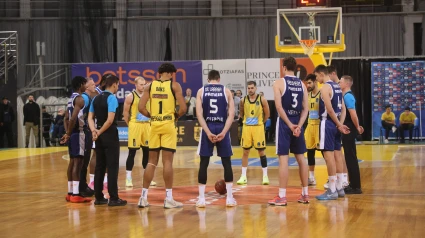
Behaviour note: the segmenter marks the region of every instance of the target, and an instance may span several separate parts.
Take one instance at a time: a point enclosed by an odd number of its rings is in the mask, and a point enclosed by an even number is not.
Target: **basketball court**
[[[361,170],[363,195],[348,195],[344,198],[333,201],[318,201],[312,197],[310,205],[298,204],[296,201],[301,189],[299,185],[298,167],[290,165],[290,172],[287,207],[276,207],[267,205],[267,201],[278,193],[278,170],[274,158],[274,146],[268,147],[270,185],[266,186],[261,185],[261,167],[252,159],[247,173],[249,180],[248,186],[234,186],[234,195],[239,205],[234,208],[225,208],[225,196],[220,196],[213,188],[215,181],[223,178],[223,171],[218,157],[212,157],[209,170],[206,194],[208,204],[205,209],[196,209],[195,204],[198,195],[197,176],[199,161],[195,147],[178,148],[174,163],[174,198],[184,203],[184,208],[175,210],[165,210],[162,206],[165,193],[160,162],[154,179],[158,184],[157,188],[150,189],[149,196],[151,207],[140,209],[136,206],[141,192],[142,178],[141,153],[137,152],[133,177],[134,189],[125,188],[125,162],[127,155],[127,148],[121,147],[119,182],[119,193],[122,198],[128,200],[129,204],[124,207],[95,206],[92,204],[74,204],[65,202],[66,190],[60,184],[67,180],[65,172],[68,165],[67,151],[64,147],[32,149],[13,149],[0,151],[0,172],[1,176],[0,197],[0,222],[7,225],[1,226],[0,231],[3,237],[19,237],[40,234],[44,237],[71,237],[75,236],[102,237],[248,237],[327,237],[331,236],[348,237],[376,237],[391,236],[420,237],[425,231],[425,188],[422,183],[425,179],[425,145],[358,145],[358,152]],[[318,184],[308,190],[313,196],[323,192],[323,186],[327,178],[326,167],[321,156],[317,155],[316,177]],[[232,161],[235,179],[240,176],[240,165],[236,165],[242,154],[241,148],[234,148],[234,155]]]

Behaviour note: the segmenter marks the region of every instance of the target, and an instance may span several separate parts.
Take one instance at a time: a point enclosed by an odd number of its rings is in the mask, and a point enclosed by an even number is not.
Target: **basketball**
[[[221,195],[223,195],[227,193],[226,185],[224,180],[222,179],[220,180],[218,180],[215,184],[215,188],[216,192],[220,194]]]

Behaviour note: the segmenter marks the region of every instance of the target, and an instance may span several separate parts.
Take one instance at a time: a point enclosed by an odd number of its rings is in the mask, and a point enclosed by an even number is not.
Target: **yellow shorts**
[[[154,125],[151,125],[151,131],[149,139],[149,149],[152,150],[164,150],[174,152],[176,151],[177,141],[177,132],[176,127],[174,122],[167,122],[165,123],[158,124]]]
[[[319,124],[311,123],[309,123],[305,131],[305,135],[304,133],[306,144],[306,148],[309,149],[317,149],[320,141],[319,140]]]
[[[142,146],[146,147],[149,145],[150,127],[151,127],[149,122],[140,123],[134,122],[129,122],[128,135],[128,148],[139,148]]]
[[[248,126],[244,125],[242,131],[241,146],[245,149],[250,149],[254,146],[255,149],[265,149],[266,147],[265,132],[264,125],[252,126]]]

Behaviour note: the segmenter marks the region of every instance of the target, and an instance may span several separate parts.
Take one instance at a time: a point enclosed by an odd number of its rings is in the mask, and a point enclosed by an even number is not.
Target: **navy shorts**
[[[220,157],[229,157],[233,155],[230,136],[230,131],[227,132],[223,140],[219,142],[215,143],[212,143],[208,138],[207,134],[202,130],[201,131],[201,135],[200,140],[198,146],[198,155],[210,157],[213,156],[213,150],[215,145],[217,148],[217,155]],[[213,134],[217,135],[221,133],[225,125],[224,123],[211,122],[207,122],[207,125],[209,129]]]
[[[335,150],[340,151],[341,149],[341,134],[337,128],[334,122],[330,119],[321,119],[320,123],[319,132],[319,150],[326,151],[333,151]]]
[[[294,137],[293,133],[286,123],[280,118],[277,118],[276,131],[276,155],[289,155],[289,152],[296,154],[303,154],[307,151],[306,146],[304,134],[304,128],[301,128],[301,133],[299,137]],[[299,117],[293,118],[289,117],[289,120],[294,124],[298,124],[299,120]]]
[[[82,131],[77,133],[72,133],[70,137],[68,145],[69,153],[70,158],[83,157],[86,149],[86,142],[87,142],[85,133]]]

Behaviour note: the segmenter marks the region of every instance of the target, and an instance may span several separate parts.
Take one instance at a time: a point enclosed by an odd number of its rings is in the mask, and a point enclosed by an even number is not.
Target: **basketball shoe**
[[[132,178],[126,178],[126,187],[133,187]]]
[[[237,182],[238,185],[246,185],[247,183],[247,177],[245,176],[241,176],[239,180]]]
[[[173,198],[170,200],[166,198],[165,200],[164,198],[164,208],[168,209],[175,208],[179,208],[183,207],[183,204],[180,202],[175,201]]]
[[[269,179],[268,176],[263,176],[262,186],[263,185],[269,185],[270,181],[269,183]]]
[[[337,200],[338,196],[338,195],[337,191],[333,192],[332,193],[330,189],[327,189],[323,194],[316,196],[316,199],[319,200]]]
[[[237,204],[236,200],[232,197],[233,198],[227,198],[226,201],[226,206],[228,207],[232,207],[237,206]]]
[[[300,203],[307,204],[309,203],[309,195],[302,195],[302,193],[298,199],[299,204]]]
[[[201,199],[200,197],[196,203],[196,207],[200,208],[204,208],[206,207],[206,203],[205,198]]]
[[[308,178],[308,184],[309,186],[313,186],[316,185],[316,181],[314,177],[312,178]]]
[[[281,198],[278,196],[275,197],[271,200],[268,201],[269,206],[270,205],[281,206],[285,206],[287,205],[287,201],[286,197]]]
[[[92,200],[93,199],[83,197],[79,195],[72,195],[70,198],[70,202],[75,203],[80,203],[91,202]]]
[[[145,199],[142,197],[139,198],[138,207],[141,208],[149,207],[149,203],[148,203],[147,199]]]

